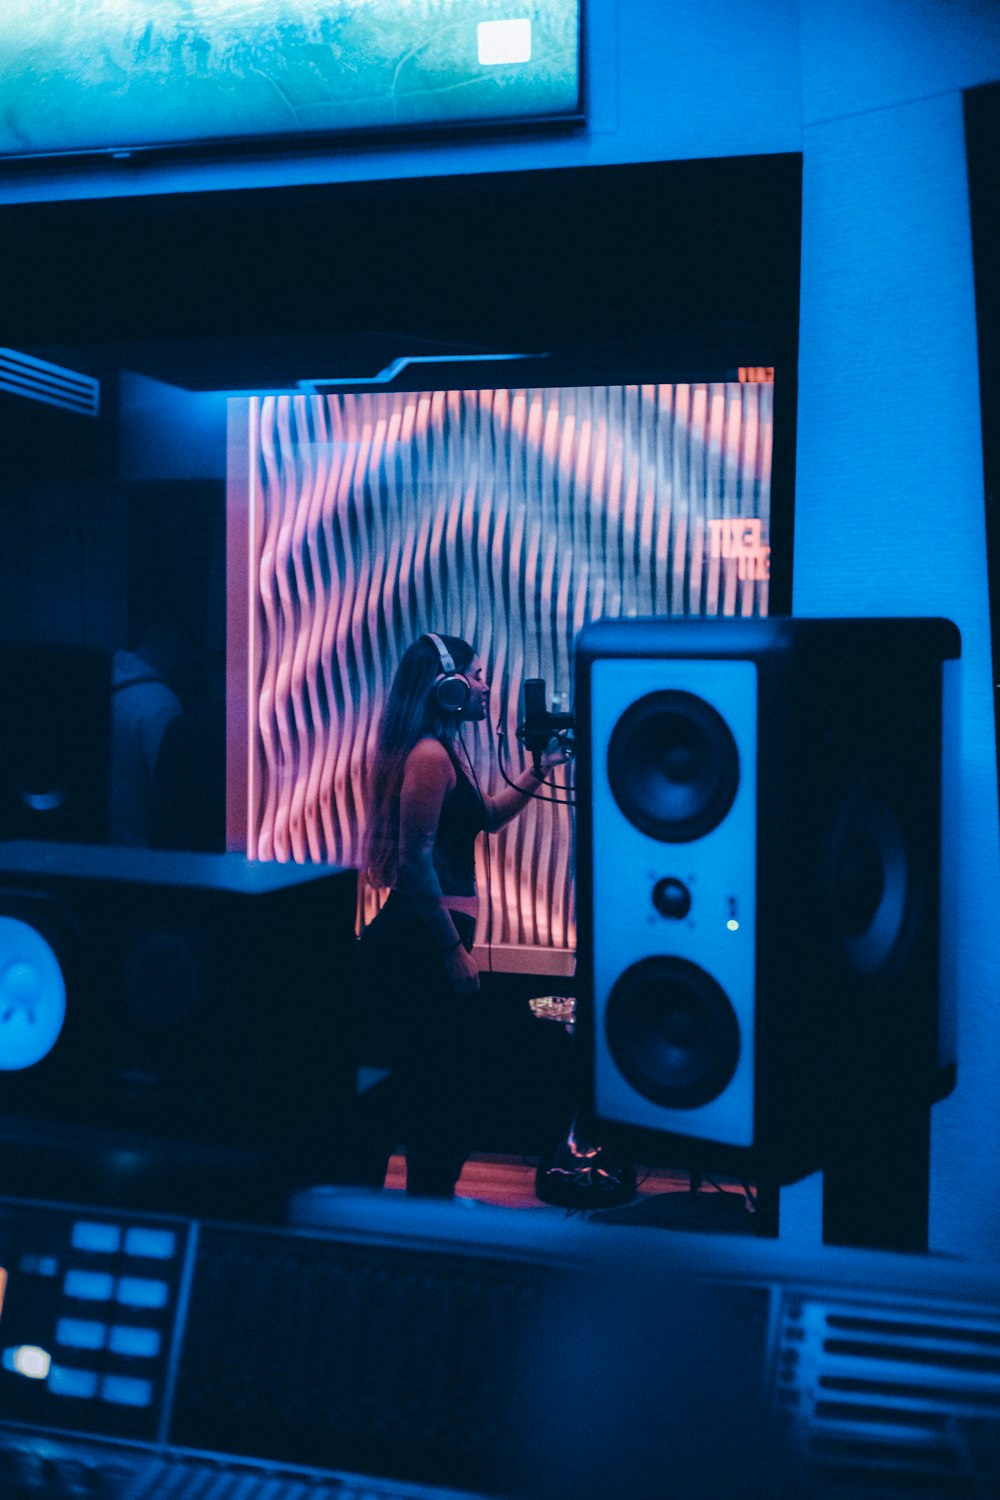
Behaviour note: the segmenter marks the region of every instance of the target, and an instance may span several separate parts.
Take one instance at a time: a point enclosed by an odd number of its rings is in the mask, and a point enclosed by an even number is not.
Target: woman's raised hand
[[[573,757],[572,730],[564,730],[550,740],[540,758],[540,762],[543,768],[549,769],[563,765],[570,761]]]

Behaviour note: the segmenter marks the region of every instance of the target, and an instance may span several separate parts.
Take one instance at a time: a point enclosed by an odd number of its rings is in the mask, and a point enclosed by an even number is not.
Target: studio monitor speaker
[[[960,654],[958,630],[943,620],[648,620],[599,621],[582,632],[577,651],[579,1040],[585,1068],[587,1105],[609,1141],[621,1140],[638,1160],[729,1170],[746,1178],[791,1181],[820,1166],[844,1112],[894,1092],[940,1097],[953,1082],[953,1061],[943,1053],[938,990],[940,783],[944,661]]]
[[[338,1020],[350,1000],[357,876],[349,870],[252,862],[237,854],[202,854],[14,841],[0,845],[0,1140],[41,1140],[75,1148],[88,1139],[125,1145],[147,1142],[252,1150],[306,1142],[324,1101],[334,1098],[343,1071],[345,1098],[350,1092],[349,1062],[338,1047]]]
[[[96,647],[0,642],[0,694],[2,701],[0,736],[0,838],[69,840],[98,843],[107,837],[110,748],[111,653]]]

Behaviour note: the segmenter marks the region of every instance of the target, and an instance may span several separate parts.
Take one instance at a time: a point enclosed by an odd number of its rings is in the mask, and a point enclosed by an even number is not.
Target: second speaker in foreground
[[[599,622],[582,632],[577,653],[578,849],[580,1033],[591,1113],[642,1160],[714,1168],[790,1182],[821,1165],[843,1115],[875,1100],[940,1097],[951,1085],[938,992],[939,861],[943,662],[960,654],[958,630],[944,620],[628,620]]]

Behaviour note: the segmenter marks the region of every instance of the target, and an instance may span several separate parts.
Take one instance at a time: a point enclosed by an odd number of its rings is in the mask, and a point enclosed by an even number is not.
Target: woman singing
[[[410,645],[401,659],[382,718],[369,777],[366,875],[372,885],[391,888],[387,901],[361,938],[362,968],[367,980],[363,1003],[377,1006],[389,1031],[391,1076],[366,1097],[363,1181],[382,1184],[390,1154],[401,1140],[406,1152],[407,1193],[450,1199],[471,1148],[471,1105],[476,1091],[475,1020],[479,974],[471,953],[478,911],[474,851],[477,834],[499,829],[525,807],[540,780],[531,768],[494,796],[482,794],[460,736],[461,725],[486,719],[489,688],[483,666],[471,645],[454,636],[426,634]],[[555,743],[541,759],[542,769],[566,762],[567,748]]]

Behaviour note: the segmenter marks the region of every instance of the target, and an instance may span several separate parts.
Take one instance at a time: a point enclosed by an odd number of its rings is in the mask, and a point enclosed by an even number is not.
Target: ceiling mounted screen
[[[39,159],[81,153],[122,154],[162,148],[295,141],[367,132],[408,131],[579,118],[581,107],[580,58],[581,0],[256,0],[6,0],[0,13],[0,158]]]

